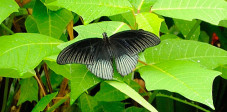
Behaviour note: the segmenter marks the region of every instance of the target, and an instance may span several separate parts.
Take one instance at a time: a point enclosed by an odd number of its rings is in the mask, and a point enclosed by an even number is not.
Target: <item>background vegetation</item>
[[[15,111],[28,112],[46,111],[50,112],[54,110],[59,111],[80,111],[84,112],[97,111],[135,112],[154,111],[166,112],[216,111],[226,111],[226,94],[227,62],[227,40],[226,36],[227,32],[227,3],[223,0],[96,0],[10,0],[0,0],[0,77],[0,98],[1,112]],[[56,62],[56,57],[61,50],[68,45],[79,40],[89,38],[102,38],[102,33],[106,31],[109,36],[117,32],[132,29],[143,29],[152,32],[161,38],[161,43],[157,46],[149,48],[140,54],[139,62],[134,72],[122,78],[116,71],[114,74],[114,80],[110,81],[103,80],[96,77],[88,71],[85,65],[79,64],[58,65]]]

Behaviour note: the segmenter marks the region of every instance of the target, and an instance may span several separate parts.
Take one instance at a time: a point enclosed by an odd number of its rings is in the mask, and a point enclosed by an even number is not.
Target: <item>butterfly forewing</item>
[[[90,64],[94,63],[94,60],[96,57],[95,53],[96,54],[98,46],[103,42],[101,38],[89,38],[91,39],[87,39],[76,42],[63,49],[59,55],[58,55],[57,59],[57,63],[60,64],[68,64],[77,63],[86,64]]]
[[[151,47],[159,44],[160,43],[160,39],[154,34],[143,30],[127,30],[129,31],[125,31],[117,33],[111,36],[110,35],[110,40],[111,44],[112,44],[123,47],[128,51],[126,53],[132,56],[139,53],[140,52],[149,47]]]

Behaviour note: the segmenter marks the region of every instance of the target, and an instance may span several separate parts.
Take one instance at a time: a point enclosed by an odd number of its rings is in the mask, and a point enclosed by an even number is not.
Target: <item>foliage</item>
[[[91,111],[127,111],[125,112],[143,111],[194,111],[198,109],[202,111],[222,111],[223,103],[221,99],[224,97],[226,84],[225,80],[227,77],[227,51],[227,40],[225,36],[227,33],[226,25],[227,11],[227,3],[223,0],[125,0],[100,0],[96,1],[88,0],[5,0],[1,0],[0,9],[0,77],[0,84],[1,90],[2,108],[1,112],[5,112],[15,106],[17,110],[23,109],[25,111],[80,111],[84,112]],[[65,47],[77,41],[89,38],[102,38],[102,33],[106,31],[109,36],[118,32],[131,29],[135,30],[142,29],[152,32],[161,38],[161,43],[157,46],[149,48],[139,54],[139,62],[135,70],[127,76],[123,77],[115,71],[113,80],[109,81],[97,78],[87,69],[85,65],[77,64],[57,65],[56,58],[59,52]],[[30,107],[26,107],[22,104],[30,104]],[[170,110],[165,110],[165,106]]]

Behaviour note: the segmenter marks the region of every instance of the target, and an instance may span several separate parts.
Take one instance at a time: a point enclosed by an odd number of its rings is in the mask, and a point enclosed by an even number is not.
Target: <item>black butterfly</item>
[[[70,64],[75,63],[86,64],[88,69],[94,74],[98,77],[105,79],[109,79],[109,80],[113,78],[113,59],[115,60],[116,68],[117,66],[117,71],[123,76],[124,76],[132,72],[132,71],[136,66],[138,58],[138,53],[149,47],[157,45],[160,43],[160,39],[154,34],[140,29],[141,30],[129,30],[120,32],[113,35],[108,38],[106,33],[104,31],[103,35],[103,39],[99,38],[92,38],[81,40],[70,45],[63,49],[57,58],[57,63],[60,64]]]

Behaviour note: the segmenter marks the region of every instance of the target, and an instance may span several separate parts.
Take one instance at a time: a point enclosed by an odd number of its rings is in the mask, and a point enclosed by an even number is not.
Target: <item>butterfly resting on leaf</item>
[[[130,30],[119,32],[113,35],[108,38],[107,34],[104,31],[103,35],[103,39],[101,38],[90,38],[78,41],[68,46],[61,51],[57,58],[57,63],[60,64],[71,64],[76,63],[85,64],[90,71],[98,77],[105,79],[112,80],[114,71],[113,66],[113,61],[115,61],[116,67],[118,72],[123,76],[124,76],[132,72],[132,71],[136,66],[138,59],[138,53],[146,49],[146,48],[154,46],[159,44],[160,43],[160,39],[154,34],[144,30],[140,29],[141,30]]]

